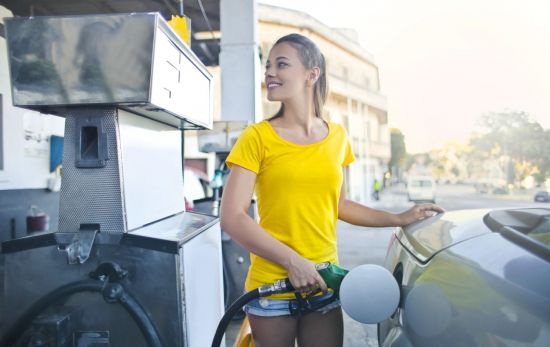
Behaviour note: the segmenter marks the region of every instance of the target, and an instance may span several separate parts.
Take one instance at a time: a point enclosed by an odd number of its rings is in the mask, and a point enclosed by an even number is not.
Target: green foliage
[[[504,156],[510,159],[510,165],[517,167],[532,167],[538,174],[535,176],[538,182],[543,182],[546,177],[550,177],[550,131],[546,130],[527,113],[522,111],[506,111],[498,113],[492,112],[484,115],[480,118],[479,123],[483,131],[480,135],[473,137],[470,141],[470,145],[475,149],[474,153],[478,159],[488,158],[498,156]],[[515,170],[517,177],[510,177],[510,179],[523,179],[528,173],[524,171]]]
[[[404,136],[399,129],[392,128],[390,130],[391,152],[391,158],[389,164],[390,167],[397,167],[402,169],[406,163],[407,157],[407,153],[405,141],[405,137]]]

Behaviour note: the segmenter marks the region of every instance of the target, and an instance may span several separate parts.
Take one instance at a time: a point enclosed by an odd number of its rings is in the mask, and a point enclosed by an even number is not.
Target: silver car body
[[[401,299],[399,307],[392,317],[378,325],[379,346],[550,346],[550,239],[550,209],[485,210],[469,210],[449,212],[397,229],[389,245],[385,266],[394,273],[401,287]]]

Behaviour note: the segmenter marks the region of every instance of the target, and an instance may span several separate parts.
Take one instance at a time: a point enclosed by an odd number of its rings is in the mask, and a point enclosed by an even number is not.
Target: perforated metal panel
[[[119,133],[116,108],[89,108],[70,110],[62,116],[66,117],[62,177],[62,183],[60,201],[60,209],[59,232],[77,232],[82,223],[100,224],[101,233],[121,233],[126,230],[125,211],[121,188],[121,164],[119,156]],[[75,167],[76,152],[77,148],[75,144],[77,135],[76,125],[78,117],[100,117],[103,127],[107,135],[107,145],[109,156],[105,166],[101,168],[79,168]]]

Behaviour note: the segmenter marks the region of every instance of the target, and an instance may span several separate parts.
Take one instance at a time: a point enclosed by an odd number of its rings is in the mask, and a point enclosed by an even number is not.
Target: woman
[[[303,293],[324,292],[311,300],[320,300],[329,295],[326,285],[314,267],[316,263],[329,261],[337,264],[336,223],[338,218],[354,225],[382,227],[404,225],[443,210],[433,205],[419,205],[401,214],[393,214],[372,209],[346,199],[343,169],[355,159],[343,126],[323,121],[322,111],[327,95],[325,60],[317,46],[310,39],[298,34],[292,34],[280,38],[271,49],[266,66],[265,79],[268,100],[281,102],[281,107],[275,116],[244,129],[226,161],[231,170],[222,198],[221,215],[222,228],[251,253],[251,264],[245,286],[247,291],[288,276],[294,287]],[[251,302],[245,307],[256,346],[295,346],[296,339],[299,346],[341,346],[343,342],[343,323],[341,309],[336,301],[314,312],[297,317],[292,315],[290,307],[296,303],[294,294],[282,294]],[[260,225],[247,215],[247,211],[254,189],[257,194]]]

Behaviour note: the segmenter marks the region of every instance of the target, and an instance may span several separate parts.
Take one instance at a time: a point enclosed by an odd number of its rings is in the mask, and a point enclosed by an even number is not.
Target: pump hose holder
[[[0,340],[0,346],[14,346],[29,326],[33,319],[52,304],[63,298],[67,298],[74,294],[82,292],[96,292],[101,294],[106,302],[121,304],[134,320],[143,334],[147,342],[150,347],[162,347],[158,331],[146,311],[130,292],[129,293],[119,281],[126,277],[127,271],[123,269],[117,264],[113,262],[106,262],[99,265],[96,270],[90,273],[91,280],[85,280],[77,281],[61,286],[42,297],[26,310],[7,332],[5,336]]]

